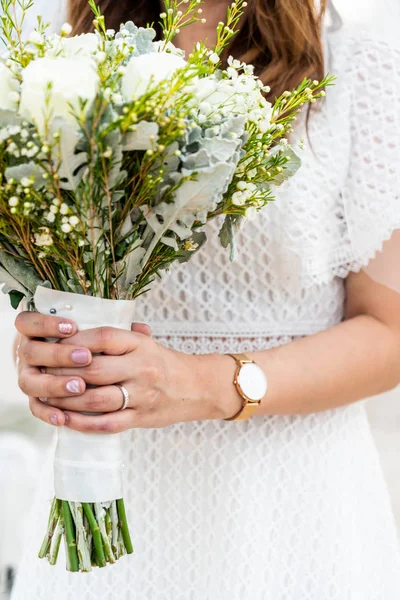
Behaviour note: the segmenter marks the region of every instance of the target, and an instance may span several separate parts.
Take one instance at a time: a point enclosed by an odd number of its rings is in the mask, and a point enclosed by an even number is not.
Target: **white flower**
[[[10,207],[14,207],[18,205],[19,201],[20,200],[16,197],[14,196],[10,198],[8,203]]]
[[[61,28],[61,34],[64,36],[68,36],[71,34],[73,27],[72,29],[72,25],[67,22],[63,24]]]
[[[48,228],[47,227],[43,227],[39,230],[43,233],[35,233],[34,236],[35,240],[35,244],[38,246],[51,246],[53,243],[53,239]]]
[[[77,226],[79,223],[79,218],[75,215],[74,215],[69,218],[69,223],[73,226]]]
[[[184,68],[187,64],[185,60],[179,56],[165,52],[160,52],[132,57],[128,63],[126,68],[126,72],[122,80],[122,93],[126,101],[131,101],[134,97],[139,98],[147,91],[151,82],[155,88],[161,81],[171,78],[178,69]]]
[[[51,223],[55,223],[54,222],[56,218],[54,213],[53,212],[49,212],[46,217],[46,220]]]
[[[88,57],[93,55],[99,47],[99,39],[97,35],[93,33],[89,33],[61,39],[60,42],[61,47],[66,57],[75,57],[78,55],[81,57]]]
[[[219,54],[213,53],[209,56],[209,61],[213,64],[219,64],[217,63],[221,60],[220,59],[218,55]]]
[[[165,44],[165,41],[155,41],[157,42],[153,42],[153,47],[156,51],[157,52],[166,52],[180,57],[183,58],[185,57],[185,52],[179,48],[175,46],[172,42],[167,42],[169,43]]]
[[[97,63],[99,64],[103,63],[106,59],[107,56],[105,52],[99,51],[95,54],[95,56],[94,57]]]
[[[66,203],[62,203],[60,208],[60,212],[62,215],[66,215],[70,212],[70,208],[69,207]]]
[[[212,76],[201,78],[192,86],[193,92],[201,114],[209,114],[209,107],[211,106],[213,116],[219,111],[237,114],[246,115],[250,121],[258,122],[262,120],[263,126],[267,123],[269,128],[269,124],[272,113],[272,107],[270,103],[265,100],[257,83],[258,79],[242,74],[237,77],[232,79],[224,79],[220,80],[216,77]],[[203,113],[203,107],[207,107],[207,113]]]
[[[16,101],[18,101],[15,90],[13,90],[13,75],[11,71],[4,64],[0,62],[0,109],[9,110],[16,110]]]
[[[72,230],[72,226],[68,223],[63,223],[61,226],[61,230],[65,233],[70,233]]]
[[[232,203],[235,205],[239,206],[244,204],[246,199],[244,193],[239,191],[232,194]]]
[[[184,247],[183,245],[185,251],[194,252],[199,246],[199,244],[195,243],[191,238],[184,243]]]
[[[22,177],[21,181],[21,185],[24,187],[30,187],[33,183],[33,182],[30,178],[26,177]]]
[[[38,31],[34,31],[32,32],[31,32],[28,39],[29,41],[30,42],[34,44],[40,44],[43,42],[43,38]]]
[[[76,119],[71,113],[71,105],[76,111],[80,107],[79,98],[87,100],[86,108],[88,109],[97,92],[99,78],[94,68],[92,61],[81,57],[77,58],[42,58],[31,62],[22,72],[23,80],[21,88],[20,114],[35,123],[40,133],[44,134],[46,97],[49,96],[48,114],[53,118],[61,117],[67,121],[76,125]],[[48,90],[49,84],[52,88]]]

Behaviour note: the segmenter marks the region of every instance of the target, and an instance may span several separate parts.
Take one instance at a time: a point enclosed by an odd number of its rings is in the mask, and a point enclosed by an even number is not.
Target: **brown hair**
[[[324,61],[322,41],[322,21],[326,8],[326,0],[320,0],[321,9],[317,9],[315,0],[249,0],[245,19],[239,33],[233,40],[228,53],[256,66],[256,73],[271,87],[273,96],[277,96],[287,89],[295,88],[305,77],[322,80],[324,73]],[[118,29],[121,23],[132,19],[139,26],[144,26],[148,23],[153,23],[158,34],[160,33],[158,23],[162,3],[157,0],[100,0],[99,3],[109,28]],[[74,27],[74,34],[87,32],[93,30],[93,15],[86,0],[69,0],[69,18]]]

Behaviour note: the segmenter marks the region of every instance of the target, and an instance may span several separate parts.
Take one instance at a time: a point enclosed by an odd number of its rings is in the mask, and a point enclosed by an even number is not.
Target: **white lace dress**
[[[397,600],[400,596],[400,560],[394,519],[362,402],[316,415],[259,417],[243,423],[215,422],[184,423],[158,430],[133,430],[126,435],[126,497],[136,554],[111,567],[86,575],[65,573],[62,554],[56,568],[36,559],[52,494],[50,463],[39,485],[40,492],[13,600],[310,600]],[[384,44],[344,30],[329,34],[327,41],[331,71],[339,77],[337,86],[329,91],[326,103],[311,116],[302,171],[279,192],[279,200],[265,209],[262,216],[246,225],[239,238],[240,258],[233,266],[216,238],[217,227],[210,227],[209,244],[189,264],[176,269],[138,305],[138,319],[150,323],[159,341],[187,353],[238,352],[265,349],[326,329],[341,321],[343,315],[345,275],[364,266],[393,230],[400,227],[400,53]],[[302,123],[298,125],[297,136],[307,138]]]

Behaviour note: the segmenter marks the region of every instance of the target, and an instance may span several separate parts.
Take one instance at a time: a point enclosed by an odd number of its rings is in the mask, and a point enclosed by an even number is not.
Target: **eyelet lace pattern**
[[[56,569],[36,559],[52,493],[50,460],[38,485],[40,491],[13,600],[248,600],[394,600],[400,597],[400,564],[394,520],[362,402],[348,407],[307,416],[254,418],[244,423],[213,422],[184,423],[158,430],[133,430],[126,434],[126,497],[136,555],[88,575],[67,575],[61,556]],[[329,71],[339,76],[337,86],[329,90],[326,102],[311,115],[308,142],[303,121],[298,124],[296,136],[306,138],[302,171],[279,191],[278,200],[265,209],[261,217],[246,224],[238,238],[239,260],[232,266],[216,237],[217,224],[209,226],[209,244],[188,264],[173,270],[149,295],[138,300],[137,320],[150,323],[159,342],[186,353],[242,352],[265,349],[329,328],[343,319],[344,279],[350,271],[362,268],[400,224],[400,53],[386,44],[342,29],[327,38]]]

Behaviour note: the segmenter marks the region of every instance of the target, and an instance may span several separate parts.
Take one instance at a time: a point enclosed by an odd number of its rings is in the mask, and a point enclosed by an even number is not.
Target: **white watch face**
[[[246,397],[253,401],[259,401],[263,399],[266,394],[268,387],[266,375],[260,367],[252,362],[248,364],[244,364],[241,368],[238,377],[238,384]]]

